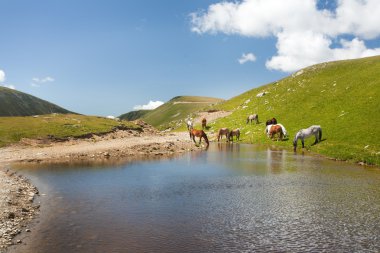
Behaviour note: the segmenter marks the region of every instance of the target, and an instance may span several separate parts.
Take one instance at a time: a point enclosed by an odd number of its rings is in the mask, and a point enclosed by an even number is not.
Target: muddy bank
[[[0,165],[0,252],[5,252],[6,248],[11,245],[22,243],[22,240],[13,240],[15,236],[23,232],[30,232],[30,228],[28,228],[29,222],[39,213],[39,205],[34,202],[35,197],[38,193],[38,190],[32,185],[25,178],[10,171],[5,167]]]

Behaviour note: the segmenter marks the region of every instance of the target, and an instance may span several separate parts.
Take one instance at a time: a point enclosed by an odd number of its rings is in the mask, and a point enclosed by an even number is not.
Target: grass
[[[8,145],[19,141],[23,138],[44,138],[53,137],[57,138],[76,137],[82,136],[91,133],[103,133],[112,131],[116,127],[125,127],[133,129],[139,129],[140,127],[128,121],[117,121],[101,117],[77,115],[73,114],[51,114],[47,115],[41,115],[37,117],[28,116],[22,117],[0,117],[0,147]]]
[[[380,56],[367,58],[327,63],[312,66],[307,68],[279,81],[251,90],[229,100],[214,107],[214,109],[235,111],[229,116],[218,120],[211,126],[210,131],[216,132],[220,127],[240,128],[242,132],[242,141],[248,143],[262,143],[291,148],[293,138],[298,130],[317,124],[322,126],[324,141],[313,146],[314,138],[307,139],[305,143],[307,149],[336,159],[380,165],[380,136],[378,132],[380,124]],[[285,126],[290,136],[288,140],[280,142],[270,141],[264,133],[265,121],[273,117]],[[246,116],[258,112],[261,125],[246,125]],[[255,97],[259,92],[268,92],[264,97]]]

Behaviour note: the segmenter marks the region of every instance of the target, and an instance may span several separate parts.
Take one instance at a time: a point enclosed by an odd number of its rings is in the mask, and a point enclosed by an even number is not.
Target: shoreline
[[[90,162],[90,163],[107,162],[123,162],[130,160],[168,157],[202,149],[195,146],[192,140],[190,140],[187,132],[175,133],[163,133],[155,131],[154,129],[144,128],[143,132],[128,130],[119,130],[102,136],[94,135],[89,138],[76,139],[72,138],[65,141],[47,140],[24,139],[20,142],[7,147],[0,148],[0,252],[5,252],[9,246],[14,245],[21,244],[23,240],[16,240],[15,237],[22,233],[26,233],[32,231],[28,227],[34,219],[39,213],[39,204],[34,202],[35,197],[39,194],[38,189],[30,183],[28,179],[12,171],[10,168],[12,164],[34,164]]]

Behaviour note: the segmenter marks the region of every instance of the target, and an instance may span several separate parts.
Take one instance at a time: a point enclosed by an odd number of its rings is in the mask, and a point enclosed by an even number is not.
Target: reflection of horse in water
[[[277,136],[277,140],[282,140],[283,138],[283,134],[284,136],[282,128],[280,125],[271,125],[270,129],[269,127],[269,131],[268,133],[270,138],[273,140],[273,138],[276,134]]]
[[[268,126],[269,125],[273,125],[277,124],[277,120],[274,118],[271,119],[266,121],[266,125]]]
[[[225,134],[227,142],[229,141],[229,129],[227,128],[222,128],[220,129],[219,130],[218,135],[217,139],[218,137],[218,142],[219,142],[221,138],[222,140],[222,138]]]
[[[254,115],[249,115],[247,118],[247,122],[245,123],[249,124],[248,123],[252,124],[252,121],[255,121],[257,125],[258,123],[259,125],[259,121],[258,114],[252,114]]]
[[[199,141],[199,145],[201,144],[201,140],[203,137],[207,145],[208,148],[209,144],[209,141],[207,137],[207,136],[203,130],[190,129],[189,132],[191,140],[192,138],[195,144],[196,143],[195,138],[195,137],[199,137],[200,138]]]
[[[203,118],[202,121],[202,129],[206,129],[207,127],[207,122],[206,118]]]
[[[193,122],[190,120],[189,120],[186,122],[187,126],[188,131],[189,130],[193,128]]]
[[[233,136],[236,136],[236,141],[239,141],[240,137],[240,129],[234,129],[236,130],[231,130],[229,133],[229,140],[233,142]]]
[[[314,144],[315,144],[321,141],[322,135],[322,128],[318,125],[313,125],[306,129],[302,129],[299,131],[297,133],[293,141],[294,151],[296,151],[298,139],[301,139],[302,144],[302,148],[304,148],[304,139],[314,135],[315,136],[315,140]]]

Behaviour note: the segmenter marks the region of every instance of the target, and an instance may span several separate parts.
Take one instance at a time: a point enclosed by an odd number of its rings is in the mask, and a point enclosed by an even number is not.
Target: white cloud
[[[252,53],[246,53],[248,54],[243,53],[241,57],[238,60],[239,63],[242,64],[243,64],[250,61],[252,62],[256,61],[256,56]]]
[[[4,85],[4,87],[8,87],[7,88],[15,90],[17,88],[13,85]]]
[[[376,0],[338,0],[336,10],[317,9],[317,0],[244,0],[239,2],[222,2],[210,5],[207,11],[190,14],[192,23],[192,31],[200,34],[207,33],[218,33],[233,34],[250,37],[269,37],[273,36],[277,38],[277,54],[267,61],[266,66],[270,69],[286,71],[293,71],[306,66],[324,61],[364,57],[379,54],[380,48],[367,48],[364,40],[380,37],[380,2]],[[344,35],[350,35],[354,38],[350,41],[339,39]],[[339,40],[338,47],[332,45],[335,40]]]
[[[31,86],[34,87],[41,87],[41,83],[42,84],[53,82],[55,81],[55,79],[49,76],[45,76],[47,77],[40,78],[36,77],[32,78],[32,81]]]
[[[0,69],[0,82],[4,82],[5,80],[5,72],[4,71]]]
[[[136,105],[132,108],[135,110],[151,110],[155,109],[165,103],[161,101],[152,101],[150,100],[147,104],[143,105]]]

